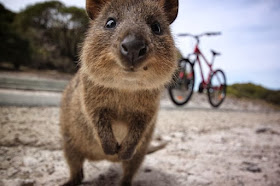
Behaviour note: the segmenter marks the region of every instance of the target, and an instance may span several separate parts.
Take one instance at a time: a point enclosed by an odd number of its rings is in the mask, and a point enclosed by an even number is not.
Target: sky
[[[206,37],[201,39],[200,48],[210,62],[211,60],[210,48],[222,53],[222,55],[216,57],[213,68],[224,70],[226,75],[228,84],[239,83],[246,83],[251,82],[272,89],[280,90],[280,0],[236,0],[232,1],[220,0],[179,0],[179,13],[177,19],[171,26],[172,33],[177,47],[185,57],[192,52],[195,42],[192,38],[184,37],[178,37],[178,33],[188,33],[197,34],[209,31],[218,31],[223,32],[221,36]],[[8,9],[17,12],[25,8],[26,5],[44,1],[45,0],[0,0]],[[61,0],[66,6],[72,6],[85,7],[85,0]],[[196,84],[201,81],[199,73],[198,65],[196,65],[195,71],[197,79]],[[209,72],[204,64],[203,69],[205,73]]]

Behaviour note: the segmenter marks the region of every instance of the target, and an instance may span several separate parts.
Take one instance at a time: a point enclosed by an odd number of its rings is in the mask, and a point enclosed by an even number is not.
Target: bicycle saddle
[[[220,55],[222,54],[213,50],[211,50],[211,51],[214,56],[216,55]]]

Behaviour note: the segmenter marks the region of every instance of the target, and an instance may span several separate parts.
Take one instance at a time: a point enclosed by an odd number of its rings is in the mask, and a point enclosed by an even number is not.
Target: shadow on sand
[[[139,168],[138,172],[135,177],[132,184],[134,186],[171,186],[169,185],[184,186],[179,184],[174,176],[156,169],[157,168],[146,166]],[[122,175],[122,171],[121,166],[117,165],[111,165],[108,170],[103,173],[101,173],[96,177],[90,178],[85,180],[81,185],[84,186],[118,186]]]

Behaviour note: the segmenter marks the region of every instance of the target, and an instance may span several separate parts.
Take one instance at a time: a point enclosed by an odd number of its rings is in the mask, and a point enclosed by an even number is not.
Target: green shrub
[[[259,85],[256,85],[251,83],[247,83],[245,84],[235,84],[228,86],[227,90],[227,94],[230,95],[240,98],[258,99],[263,100],[276,105],[280,105],[280,90],[274,91],[276,90],[270,90],[263,87]]]

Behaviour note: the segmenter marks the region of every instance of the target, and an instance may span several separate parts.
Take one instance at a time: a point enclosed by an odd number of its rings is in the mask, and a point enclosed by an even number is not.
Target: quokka
[[[91,21],[81,52],[80,61],[81,67],[63,93],[60,115],[60,122],[64,152],[70,171],[70,179],[64,185],[76,185],[82,182],[83,176],[83,163],[85,159],[96,161],[104,159],[115,162],[121,162],[123,166],[123,176],[119,185],[130,186],[133,178],[145,155],[154,130],[160,99],[160,92],[171,79],[176,67],[176,51],[173,39],[170,32],[169,25],[176,19],[178,10],[178,0],[86,0],[86,10]]]

